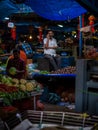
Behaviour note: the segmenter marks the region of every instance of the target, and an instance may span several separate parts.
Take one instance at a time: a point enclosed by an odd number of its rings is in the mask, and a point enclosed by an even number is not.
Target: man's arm
[[[44,47],[45,49],[49,49],[49,35],[47,33],[47,37],[48,38],[44,39]]]

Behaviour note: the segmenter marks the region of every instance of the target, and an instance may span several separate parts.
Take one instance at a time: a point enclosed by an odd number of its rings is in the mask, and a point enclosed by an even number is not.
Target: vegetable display
[[[55,70],[57,71],[52,71],[51,74],[76,74],[76,67],[74,66],[67,66],[69,67],[65,67],[61,69]]]
[[[4,76],[2,76],[4,75],[0,76],[1,77],[0,80],[1,84],[4,84],[8,86],[14,86],[15,88],[15,86],[20,90],[24,91],[28,91],[28,92],[36,90],[37,84],[34,80],[30,81],[23,79],[18,80],[18,79]],[[0,86],[1,86],[1,85],[0,84]],[[25,89],[24,90],[24,88],[25,88]]]
[[[29,94],[30,92],[38,90],[37,89],[37,84],[36,82],[32,80],[33,81],[28,81],[24,79],[20,79],[20,80],[14,78],[13,80],[12,78],[1,75],[0,76],[0,98],[3,98],[5,106],[6,105],[11,105],[11,104],[13,101],[14,100],[25,98],[31,95]]]
[[[14,100],[23,98],[27,96],[27,95],[26,91],[25,93],[21,91],[19,91],[19,88],[14,86],[9,86],[5,84],[0,84],[0,98],[3,98],[4,105],[9,105],[7,106],[11,105],[11,104],[13,101]]]

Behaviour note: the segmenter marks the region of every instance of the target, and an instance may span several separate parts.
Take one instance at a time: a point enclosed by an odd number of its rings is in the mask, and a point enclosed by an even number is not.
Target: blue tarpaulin
[[[58,20],[60,21],[65,20],[69,20],[79,16],[80,15],[86,12],[86,9],[85,9],[78,3],[74,0],[26,0],[25,3],[26,4],[30,6],[34,11],[35,12],[39,15],[47,19],[52,20]]]
[[[23,4],[16,4],[12,2],[10,1],[12,0],[1,0],[0,3],[0,20],[4,20],[4,18],[9,16],[15,13],[30,13],[34,11],[30,8],[30,6],[26,6],[28,5],[21,3]]]
[[[4,0],[0,1],[0,18],[1,20],[10,15],[17,12],[19,9],[17,6],[18,5],[13,4],[11,1],[7,0]]]
[[[69,20],[79,16],[80,15],[86,12],[86,11],[79,3],[74,0],[25,0],[24,6],[25,6],[25,7],[25,12],[30,6],[32,9],[31,13],[34,9],[34,12],[43,17],[50,20],[61,20],[59,21],[65,20]],[[18,13],[21,12],[20,6],[19,8],[18,4],[15,4],[9,0],[1,0],[0,3],[0,19],[4,19],[3,18],[10,15],[14,13]],[[27,9],[25,5],[29,5]],[[23,8],[22,9],[24,9],[24,7],[22,6]],[[24,10],[22,10],[23,12]]]

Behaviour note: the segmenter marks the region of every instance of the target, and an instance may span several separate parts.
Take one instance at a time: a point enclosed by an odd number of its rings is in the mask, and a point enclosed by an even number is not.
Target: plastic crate
[[[61,60],[61,67],[73,66],[75,64],[75,60],[74,57],[62,57]]]

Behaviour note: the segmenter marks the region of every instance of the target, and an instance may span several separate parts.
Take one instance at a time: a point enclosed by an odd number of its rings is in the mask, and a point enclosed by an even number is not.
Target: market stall
[[[76,61],[78,56],[76,51],[78,46],[79,50],[79,58],[82,57],[83,42],[82,41],[82,33],[79,29],[82,28],[82,22],[84,22],[82,18],[82,14],[86,13],[86,9],[85,9],[76,2],[76,0],[65,0],[67,1],[49,0],[44,1],[42,0],[33,0],[35,1],[30,0],[26,0],[21,2],[28,5],[39,15],[45,18],[50,20],[61,21],[61,23],[63,19],[64,26],[66,22],[66,27],[62,29],[58,28],[56,32],[55,28],[48,25],[43,25],[44,18],[42,23],[35,24],[34,22],[29,26],[25,27],[21,26],[25,29],[20,28],[21,23],[16,22],[14,27],[6,28],[4,31],[8,28],[7,36],[10,31],[10,38],[14,38],[14,43],[18,42],[16,40],[23,30],[25,32],[21,37],[28,42],[32,43],[33,55],[32,59],[27,58],[26,71],[26,79],[17,79],[9,77],[6,72],[6,62],[9,54],[0,55],[4,60],[4,65],[1,57],[0,59],[0,106],[1,104],[0,111],[0,118],[2,118],[0,122],[1,124],[3,120],[3,122],[6,127],[6,129],[10,130],[17,130],[17,128],[30,129],[36,129],[35,124],[39,130],[44,127],[48,124],[52,125],[59,125],[59,128],[64,127],[67,129],[74,129],[81,130],[79,129],[87,130],[96,128],[97,125],[94,124],[98,122],[98,117],[96,116],[97,112],[98,105],[97,100],[97,96],[93,95],[92,97],[92,92],[96,95],[97,85],[95,80],[94,84],[91,82],[87,82],[88,75],[87,64],[79,62],[79,69],[76,65]],[[67,37],[66,33],[63,33],[64,43],[67,46],[61,47],[58,43],[59,47],[57,52],[61,57],[61,62],[62,60],[61,66],[62,68],[55,71],[50,71],[50,67],[47,72],[46,63],[45,65],[43,61],[43,52],[42,41],[45,34],[46,36],[46,31],[51,29],[54,30],[56,33],[56,37],[60,40],[58,31],[74,31],[76,28],[79,32],[79,38],[76,31],[75,31],[75,35],[71,35]],[[50,91],[52,96],[48,97],[48,101],[52,102],[44,102],[45,107],[42,111],[38,111],[37,104],[37,100],[41,100],[40,96],[43,96],[43,89],[47,87]],[[75,20],[75,27],[71,27],[71,20],[79,16],[80,14],[79,21],[79,26],[78,30],[77,27],[77,23]],[[7,34],[3,35],[3,29],[1,30],[0,42],[3,43],[6,35]],[[22,124],[24,119],[29,119],[29,126],[25,128],[26,123]],[[78,37],[78,42],[74,44],[71,37],[75,38],[75,36]],[[17,70],[12,68],[9,72],[14,76]],[[57,100],[58,96],[60,103],[54,103],[52,99],[56,99],[53,97],[55,96]],[[19,19],[20,14],[16,16],[12,16],[13,20]],[[17,1],[11,0],[11,2],[17,5]],[[28,20],[28,13],[26,12],[25,17]],[[9,49],[10,44],[7,46],[10,52],[12,48]],[[55,22],[56,28],[59,22]],[[32,42],[36,39],[36,45]],[[40,64],[37,60],[41,59]],[[22,11],[25,10],[23,5]],[[42,69],[40,66],[41,64],[43,67]],[[48,96],[47,92],[45,96]],[[90,114],[96,114],[94,115],[88,115]],[[97,107],[92,107],[95,105]],[[81,113],[76,113],[80,111]],[[84,114],[83,112],[88,112]],[[70,42],[71,39],[71,44],[69,44]],[[94,126],[94,128],[91,127]]]

